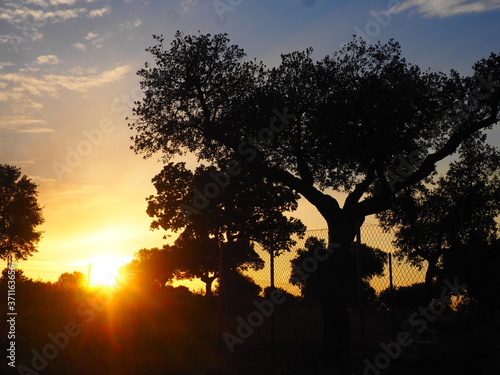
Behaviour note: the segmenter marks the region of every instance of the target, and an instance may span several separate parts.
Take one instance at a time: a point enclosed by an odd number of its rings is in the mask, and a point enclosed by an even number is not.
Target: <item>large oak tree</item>
[[[294,189],[315,206],[326,221],[329,231],[329,245],[336,249],[324,264],[332,271],[323,273],[322,283],[331,287],[321,296],[324,327],[324,343],[327,355],[336,357],[340,366],[349,354],[348,307],[349,298],[345,275],[350,246],[357,229],[366,216],[388,209],[395,194],[427,177],[435,168],[436,163],[454,152],[461,143],[479,130],[490,127],[497,123],[500,94],[500,54],[495,54],[476,63],[473,77],[463,77],[453,70],[449,75],[422,70],[403,59],[399,44],[391,40],[385,44],[367,45],[362,39],[356,38],[339,51],[318,61],[313,61],[310,50],[282,55],[281,63],[272,69],[246,57],[242,49],[230,43],[227,35],[185,35],[178,31],[168,49],[163,46],[164,38],[157,35],[158,44],[148,49],[155,61],[139,71],[144,97],[134,108],[134,121],[129,125],[136,133],[133,137],[134,151],[149,156],[160,150],[166,161],[190,151],[207,162],[215,162],[222,158],[233,159],[256,174]],[[348,193],[345,202],[340,202],[332,196],[332,190]]]

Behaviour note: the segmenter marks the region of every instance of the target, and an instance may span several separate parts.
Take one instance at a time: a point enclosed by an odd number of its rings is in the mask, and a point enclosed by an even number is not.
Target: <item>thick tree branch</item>
[[[357,184],[355,188],[348,196],[345,201],[344,205],[344,209],[349,209],[355,205],[366,191],[371,184],[375,179],[375,172],[374,168],[368,168],[367,174],[365,178],[361,183]]]
[[[357,210],[361,215],[366,216],[380,212],[390,207],[391,202],[396,193],[422,180],[431,174],[435,169],[435,164],[446,157],[454,153],[463,141],[467,139],[475,132],[495,124],[500,120],[497,117],[498,105],[492,110],[492,114],[487,118],[482,120],[462,131],[452,135],[441,149],[427,156],[418,169],[405,179],[394,186],[391,192],[385,191],[379,195],[368,198],[358,204]]]

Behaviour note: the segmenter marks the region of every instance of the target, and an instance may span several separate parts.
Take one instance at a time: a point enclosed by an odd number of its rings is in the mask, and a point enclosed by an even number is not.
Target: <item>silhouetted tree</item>
[[[166,245],[162,248],[143,249],[136,253],[134,259],[128,264],[122,268],[121,273],[125,280],[126,284],[134,283],[144,285],[144,284],[164,288],[166,283],[170,282],[174,279],[179,280],[190,280],[197,278],[205,283],[205,294],[211,297],[213,281],[219,277],[220,249],[215,240],[209,238],[196,236],[193,232],[187,230],[180,235],[173,245]],[[264,262],[255,251],[253,245],[248,241],[236,240],[232,242],[220,244],[228,256],[227,263],[228,271],[240,272],[251,269],[258,270],[263,268]]]
[[[244,275],[241,271],[237,269],[232,269],[227,274],[227,298],[231,301],[233,305],[237,305],[241,303],[249,303],[259,295],[262,290],[260,286],[256,284],[254,280],[248,275]],[[220,286],[219,283],[215,289],[217,294],[221,293]]]
[[[500,67],[500,55],[495,54],[474,64],[474,77],[462,77],[454,71],[448,75],[421,70],[402,59],[399,45],[395,41],[369,46],[360,38],[355,39],[336,53],[316,62],[311,59],[312,50],[282,55],[281,65],[271,69],[258,62],[246,60],[244,50],[230,44],[226,34],[185,36],[179,31],[168,49],[163,47],[163,36],[154,36],[159,44],[148,49],[155,59],[155,65],[147,64],[139,73],[144,96],[134,109],[134,122],[128,126],[135,131],[133,151],[150,156],[161,150],[166,161],[190,151],[200,159],[213,163],[223,159],[237,161],[237,165],[295,190],[315,206],[325,219],[329,229],[329,246],[336,249],[324,264],[330,271],[322,273],[322,306],[325,350],[342,364],[349,353],[347,269],[344,265],[357,229],[366,216],[389,209],[393,198],[398,192],[422,180],[432,173],[437,162],[454,153],[459,145],[473,134],[498,122]],[[347,197],[343,205],[331,195],[331,190],[347,192]]]
[[[66,272],[61,274],[58,279],[56,283],[59,286],[66,289],[80,288],[84,286],[86,281],[86,277],[83,273],[78,271],[74,271],[73,273]]]
[[[167,245],[163,249],[157,248],[146,249],[146,248],[140,250],[134,254],[134,259],[129,263],[121,267],[119,272],[121,283],[126,286],[135,285],[147,286],[161,288],[174,277],[172,264],[175,260],[167,258],[168,248],[171,247]]]
[[[2,270],[0,279],[0,283],[5,283],[6,285],[9,280],[13,280],[11,275],[15,274],[15,279],[16,283],[21,283],[33,280],[25,275],[23,270],[17,267],[14,271],[6,267]],[[10,270],[10,275],[9,273]],[[10,278],[8,277],[11,276]]]
[[[37,251],[36,245],[41,238],[42,232],[34,230],[35,228],[43,223],[42,209],[39,205],[37,198],[37,185],[30,180],[27,176],[21,174],[21,169],[4,164],[0,164],[0,259],[7,259],[12,256],[15,259],[26,259]]]
[[[152,229],[178,230],[184,228],[174,247],[169,249],[171,264],[176,270],[175,278],[186,278],[199,277],[206,285],[207,295],[211,295],[211,284],[219,276],[220,254],[223,254],[224,269],[229,271],[237,268],[241,271],[251,268],[257,270],[263,268],[263,262],[254,250],[252,241],[261,244],[265,250],[274,249],[284,251],[288,250],[296,243],[292,238],[293,234],[303,235],[305,228],[299,219],[285,217],[283,212],[296,210],[298,196],[290,189],[282,187],[266,180],[258,179],[244,172],[230,183],[228,180],[232,178],[229,174],[223,174],[215,167],[200,166],[193,172],[187,169],[184,163],[170,163],[152,180],[158,193],[147,198],[148,202],[147,214],[155,218],[151,225]],[[211,191],[211,202],[205,198],[204,208],[190,213],[185,210],[192,210],[193,191]],[[218,167],[225,165],[223,160]]]
[[[407,258],[412,265],[422,268],[423,264],[427,263],[425,283],[429,290],[434,278],[441,274],[450,277],[457,276],[457,270],[479,260],[487,262],[480,250],[490,245],[498,236],[498,226],[496,219],[500,213],[500,153],[494,148],[486,144],[484,135],[466,141],[460,149],[458,160],[451,163],[449,169],[444,176],[439,177],[433,186],[429,184],[420,184],[402,191],[398,194],[391,209],[379,214],[378,218],[385,229],[395,228],[395,238],[394,243],[397,248],[396,255],[399,259]],[[478,273],[476,277],[482,278]]]
[[[290,280],[292,284],[300,288],[303,297],[317,301],[321,301],[321,288],[322,272],[329,272],[324,268],[323,263],[317,260],[329,256],[325,242],[315,237],[309,237],[305,243],[305,249],[297,249],[297,256],[291,261],[292,265],[292,270]],[[384,267],[387,261],[387,254],[381,250],[373,248],[362,243],[360,249],[362,268],[362,278],[364,297],[368,303],[374,302],[376,295],[374,289],[370,286],[370,282],[373,277],[383,275]],[[348,261],[345,265],[348,269],[348,275],[349,279],[346,284],[350,288],[349,295],[351,296],[350,305],[355,306],[357,302],[357,251],[356,244],[352,244],[351,252]]]

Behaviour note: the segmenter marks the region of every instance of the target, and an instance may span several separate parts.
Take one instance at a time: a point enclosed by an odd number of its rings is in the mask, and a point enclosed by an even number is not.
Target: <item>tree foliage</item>
[[[462,263],[469,262],[480,256],[479,250],[490,244],[498,237],[498,224],[496,220],[500,212],[500,154],[498,150],[485,143],[485,136],[479,136],[465,142],[459,152],[459,158],[451,163],[446,174],[427,184],[420,184],[400,192],[396,198],[391,209],[379,214],[378,218],[385,229],[395,228],[395,243],[397,250],[396,255],[401,259],[406,258],[414,265],[421,268],[427,263],[427,271],[426,284],[430,284],[433,278],[437,276],[439,267],[450,267],[453,262],[456,266],[458,259]],[[445,255],[447,261],[443,264]]]
[[[210,285],[219,275],[220,264],[222,255],[225,270],[235,272],[245,271],[249,268],[258,269],[263,268],[263,262],[255,251],[253,242],[259,243],[265,250],[279,252],[288,250],[296,243],[292,238],[293,234],[302,235],[306,229],[300,220],[285,216],[283,212],[296,210],[298,196],[290,189],[276,184],[266,179],[259,178],[241,170],[238,174],[225,172],[228,162],[221,161],[214,166],[198,166],[195,171],[188,170],[183,162],[166,164],[161,171],[152,181],[158,193],[147,198],[148,203],[147,214],[154,218],[151,229],[177,230],[184,229],[172,247],[165,247],[166,255],[169,259],[172,276],[178,279],[200,278],[207,286],[207,294],[211,293]]]
[[[322,211],[330,206],[332,213],[340,209],[339,204],[323,197],[321,191],[327,188],[349,192],[344,208],[356,205],[357,216],[361,217],[387,209],[391,197],[398,191],[423,179],[433,171],[435,163],[455,151],[462,141],[479,129],[491,126],[497,122],[500,78],[500,55],[493,55],[474,64],[475,77],[462,77],[454,70],[448,75],[421,70],[403,59],[398,42],[391,41],[386,44],[367,45],[361,38],[355,39],[339,51],[319,61],[312,61],[310,49],[283,55],[280,66],[268,69],[261,63],[246,60],[243,49],[230,44],[226,35],[184,35],[178,31],[169,50],[163,47],[163,38],[156,36],[159,44],[148,49],[155,59],[155,66],[148,65],[140,71],[145,98],[135,106],[136,120],[129,126],[136,131],[133,149],[147,155],[161,150],[166,161],[185,152],[193,152],[201,159],[213,162],[226,158],[248,163],[262,175],[296,189]],[[285,109],[295,119],[286,122],[283,129],[265,142],[252,142],[258,153],[249,152],[251,138],[269,124],[274,109]],[[392,184],[385,176],[398,168],[399,157],[406,157],[415,151],[421,161],[406,177]],[[373,193],[357,205],[360,199],[368,192]]]
[[[302,235],[306,229],[300,220],[284,216],[283,212],[294,211],[297,207],[298,196],[290,189],[264,179],[256,177],[241,171],[238,176],[232,177],[224,172],[226,161],[221,161],[215,166],[208,167],[201,164],[194,172],[186,169],[185,163],[168,163],[152,181],[158,193],[147,198],[148,203],[147,214],[154,218],[150,228],[176,231],[183,227],[190,233],[213,238],[217,240],[230,242],[237,239],[244,239],[259,243],[266,249],[273,247],[277,250],[287,250],[296,243],[291,239],[292,234]],[[194,207],[197,199],[203,200],[203,206]]]
[[[59,286],[63,288],[68,289],[80,288],[84,286],[86,281],[86,277],[83,273],[78,271],[75,271],[71,273],[67,272],[61,274],[58,279],[56,283]]]
[[[329,272],[324,267],[321,261],[312,262],[312,259],[323,259],[329,256],[325,242],[315,237],[309,237],[305,243],[304,249],[298,249],[296,257],[291,261],[292,265],[292,270],[290,280],[292,284],[300,288],[302,296],[319,302],[322,291],[325,286],[321,284],[322,280],[321,275],[322,272]],[[361,244],[360,248],[360,252],[362,267],[362,280],[364,297],[370,302],[375,301],[375,291],[370,285],[371,279],[376,276],[382,276],[387,259],[387,254],[379,249],[373,248],[365,244]],[[345,266],[348,270],[348,277],[347,284],[349,289],[348,293],[351,297],[350,304],[355,306],[357,294],[357,247],[354,243],[351,248],[350,255]],[[317,269],[313,269],[313,272],[307,272],[311,267],[317,263]]]
[[[36,245],[40,240],[42,232],[36,230],[36,227],[43,224],[44,220],[42,214],[42,209],[39,205],[37,198],[37,185],[30,180],[27,176],[21,174],[21,169],[4,164],[0,164],[0,259],[7,259],[11,256],[15,259],[26,259],[37,251]]]

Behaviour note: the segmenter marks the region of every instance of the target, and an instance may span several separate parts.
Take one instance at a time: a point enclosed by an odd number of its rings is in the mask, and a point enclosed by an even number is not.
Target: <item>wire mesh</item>
[[[327,244],[328,238],[328,228],[307,230],[303,239],[295,238],[296,244],[290,251],[275,257],[275,287],[285,290],[294,295],[300,295],[300,289],[290,283],[291,272],[292,270],[291,260],[296,257],[298,249],[304,249],[307,238],[314,237],[324,240]],[[388,254],[394,253],[395,249],[393,245],[394,234],[391,232],[385,232],[378,224],[364,224],[361,228],[361,242],[371,247],[382,250]],[[423,282],[425,278],[425,268],[419,269],[403,261],[399,261],[394,257],[392,257],[392,265],[393,287],[409,286],[418,283]],[[270,272],[269,261],[270,255],[257,245],[256,250],[266,263],[263,270],[249,272],[249,274],[254,280],[258,284],[263,288],[270,286]],[[370,285],[379,293],[389,287],[389,262],[386,262],[383,274],[372,279]]]

